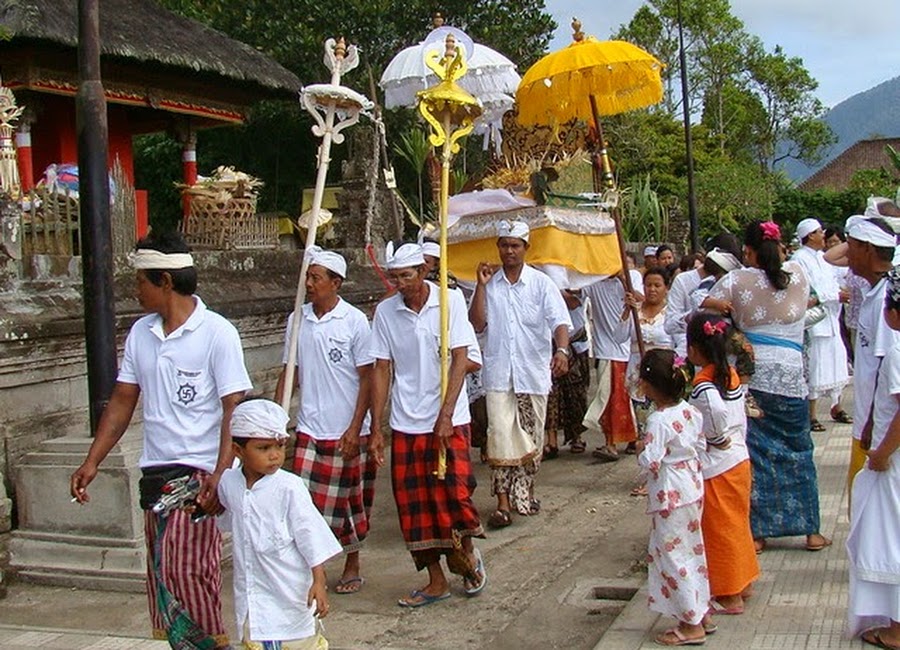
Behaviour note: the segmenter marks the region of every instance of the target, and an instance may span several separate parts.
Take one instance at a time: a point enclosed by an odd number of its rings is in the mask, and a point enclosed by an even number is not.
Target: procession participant
[[[583,424],[589,431],[598,431],[603,437],[603,443],[591,453],[603,462],[612,462],[619,459],[617,445],[623,443],[633,443],[637,437],[636,422],[626,382],[627,367],[630,356],[631,336],[630,312],[624,309],[626,296],[623,278],[621,274],[598,281],[582,290],[590,302],[592,330],[592,340],[597,382],[596,392],[584,417]],[[629,271],[635,298],[638,302],[643,299],[643,286],[640,274],[635,271]]]
[[[646,246],[643,251],[643,265],[638,269],[641,274],[647,270],[656,266],[657,266],[657,246]]]
[[[676,264],[676,260],[674,252],[670,246],[666,244],[662,244],[656,248],[656,262],[655,266],[660,267],[668,267],[669,265]]]
[[[585,428],[582,423],[587,407],[587,390],[590,380],[590,365],[585,308],[581,298],[580,290],[563,289],[561,293],[568,309],[573,326],[573,332],[570,338],[570,348],[571,354],[568,373],[553,378],[551,391],[548,397],[547,413],[545,426],[546,442],[543,452],[543,459],[554,458],[558,455],[558,430],[561,426],[564,430],[564,442],[568,444],[571,453],[583,453],[587,447],[581,436]]]
[[[850,424],[852,420],[840,406],[841,391],[849,380],[846,351],[840,336],[839,316],[841,309],[841,293],[831,265],[824,260],[825,237],[823,229],[819,221],[813,218],[805,218],[797,225],[796,234],[802,246],[792,255],[792,260],[800,264],[810,283],[811,288],[810,307],[819,304],[825,308],[825,317],[819,322],[807,328],[804,349],[807,368],[807,380],[811,430],[815,432],[825,431],[825,427],[817,419],[816,406],[819,396],[829,397],[831,418],[835,421]]]
[[[852,496],[851,521],[847,542],[850,582],[848,613],[848,628],[852,636],[861,635],[864,642],[883,648],[900,647],[900,548],[897,541],[900,530],[900,501],[896,498],[900,485],[900,456],[897,451],[900,446],[900,336],[895,336],[880,365],[875,382],[872,415],[871,449],[867,449],[868,463],[857,475]],[[900,329],[900,275],[895,268],[886,279],[884,306],[881,318],[895,335]]]
[[[345,558],[343,573],[334,589],[337,594],[357,593],[364,583],[360,570],[360,551],[368,533],[377,467],[383,465],[383,438],[370,436],[369,400],[371,369],[375,359],[371,356],[369,323],[366,316],[338,295],[347,273],[347,263],[340,254],[314,246],[307,252],[309,263],[306,278],[307,302],[303,307],[296,353],[296,384],[300,398],[296,426],[293,471],[304,479],[315,503],[343,547]],[[295,313],[290,314],[285,334],[283,363],[287,363],[290,337]],[[283,368],[276,390],[276,401],[282,401],[285,373]]]
[[[232,409],[252,386],[246,370],[238,331],[225,318],[209,310],[195,292],[198,280],[189,247],[176,232],[148,236],[137,243],[133,261],[137,282],[136,297],[147,315],[136,321],[128,334],[115,388],[100,420],[85,462],[71,475],[71,495],[81,504],[89,502],[87,488],[96,476],[100,464],[127,429],[139,398],[143,394],[143,452],[139,463],[142,471],[140,486],[147,549],[148,599],[154,638],[164,639],[180,632],[166,629],[164,614],[158,608],[154,558],[159,560],[163,583],[199,628],[221,648],[229,647],[221,611],[221,537],[212,518],[193,524],[190,514],[178,509],[162,519],[151,510],[168,480],[195,475],[203,484],[197,502],[209,513],[220,509],[216,491],[222,472],[231,465],[232,453],[229,425]],[[156,558],[156,539],[161,530],[165,532],[161,543],[161,558]]]
[[[469,317],[476,332],[486,332],[483,375],[488,417],[488,462],[491,466],[492,492],[497,498],[497,508],[487,521],[491,527],[503,527],[511,524],[510,512],[513,508],[521,515],[537,514],[541,505],[534,495],[534,481],[539,468],[543,446],[545,416],[552,375],[560,376],[568,372],[570,318],[565,303],[551,278],[523,262],[528,248],[529,228],[524,222],[501,221],[498,226],[497,246],[502,264],[500,270],[484,261],[477,268],[478,283],[469,310]]]
[[[217,490],[225,511],[217,521],[220,529],[233,535],[234,600],[237,628],[245,650],[278,648],[288,650],[306,647],[317,633],[315,618],[324,618],[329,610],[324,562],[341,552],[341,546],[315,505],[303,480],[283,469],[289,416],[280,405],[265,399],[256,398],[243,401],[234,409],[231,420],[233,450],[240,463],[239,467],[226,470]]]
[[[886,275],[891,269],[896,246],[896,235],[887,223],[876,217],[870,219],[860,216],[854,216],[847,220],[847,261],[852,272],[867,282],[870,288],[865,293],[859,310],[858,327],[854,350],[854,416],[848,484],[852,494],[854,477],[865,464],[866,454],[871,442],[871,419],[875,403],[874,399],[876,380],[882,360],[892,347],[897,335],[885,322],[882,314],[887,283]]]
[[[418,570],[427,569],[430,582],[397,602],[402,607],[422,607],[450,597],[449,583],[439,561],[446,554],[450,571],[464,577],[465,593],[476,596],[486,585],[487,577],[480,551],[474,547],[472,537],[483,537],[483,528],[471,497],[476,485],[469,459],[469,411],[466,397],[462,392],[465,374],[471,366],[468,356],[480,358],[474,332],[466,317],[465,303],[460,292],[448,291],[450,365],[447,392],[441,400],[439,287],[425,280],[426,269],[420,245],[408,243],[386,250],[386,265],[390,279],[397,287],[397,292],[377,306],[372,327],[372,355],[376,358],[372,384],[372,435],[378,434],[391,382],[391,461],[392,483],[402,534]],[[436,475],[441,448],[445,451],[446,466],[444,479]]]

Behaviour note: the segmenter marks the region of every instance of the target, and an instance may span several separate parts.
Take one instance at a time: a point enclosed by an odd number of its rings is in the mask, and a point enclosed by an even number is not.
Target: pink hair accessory
[[[780,241],[781,237],[780,228],[776,223],[770,221],[759,224],[762,232],[762,236],[763,240],[769,240]]]
[[[673,361],[673,368],[679,369],[685,366],[686,358],[676,355]]]
[[[725,321],[721,321],[714,323],[711,321],[706,321],[703,325],[704,333],[708,336],[712,336],[716,334],[724,334],[727,328]]]

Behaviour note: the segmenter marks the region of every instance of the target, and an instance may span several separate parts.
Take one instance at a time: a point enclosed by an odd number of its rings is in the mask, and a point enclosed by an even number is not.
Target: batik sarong
[[[307,485],[314,504],[328,523],[346,553],[359,551],[369,531],[369,512],[374,494],[373,486],[375,473],[374,460],[367,452],[367,437],[360,438],[360,454],[349,461],[344,460],[339,449],[339,440],[318,440],[302,432],[297,434],[294,456],[293,472],[301,477]],[[369,475],[369,502],[367,507],[365,496],[366,489],[364,473]]]
[[[216,526],[214,517],[193,523],[190,514],[178,509],[169,514],[162,541],[159,547],[161,551],[160,568],[163,581],[169,591],[185,610],[196,625],[214,638],[218,647],[229,646],[221,609],[221,535]],[[147,549],[147,590],[153,637],[157,639],[167,639],[166,626],[158,606],[156,577],[153,568],[159,517],[147,509],[144,513],[145,538]]]
[[[458,548],[460,537],[483,537],[484,533],[477,510],[471,498],[476,486],[469,457],[469,426],[454,427],[452,436],[446,441],[446,473],[442,480],[436,476],[440,443],[433,434],[412,435],[394,430],[392,434],[391,470],[393,491],[397,507],[400,526],[407,548],[412,554],[417,570],[421,570]]]
[[[751,527],[754,538],[763,538],[814,534],[819,532],[820,522],[817,477],[813,456],[814,446],[810,431],[808,404],[807,399],[787,397],[750,390],[765,417],[748,419],[747,444],[752,464]]]
[[[750,527],[751,464],[749,460],[745,460],[729,470],[710,479],[704,480],[704,500],[702,516],[702,529],[707,557],[710,591],[713,597],[738,595],[759,577],[759,566]]]
[[[648,606],[652,610],[690,624],[699,624],[709,608],[710,593],[707,575],[706,557],[701,528],[701,501],[669,510],[653,512],[647,559],[648,571]]]
[[[587,352],[572,355],[568,373],[553,379],[551,392],[548,396],[545,432],[556,431],[561,427],[564,431],[564,439],[566,443],[580,439],[582,433],[585,429],[582,422],[587,409],[587,389],[590,378],[590,361]]]
[[[492,495],[507,494],[512,508],[522,515],[532,514],[534,480],[539,469],[544,442],[544,421],[547,399],[545,395],[521,394],[489,391],[487,395],[488,423],[488,462],[491,467]]]

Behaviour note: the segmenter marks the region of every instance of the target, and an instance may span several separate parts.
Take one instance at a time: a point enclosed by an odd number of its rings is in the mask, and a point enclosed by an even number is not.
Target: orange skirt
[[[610,393],[608,401],[599,422],[608,442],[612,444],[629,443],[637,439],[637,431],[631,402],[631,398],[627,388],[626,377],[628,361],[610,361]]]
[[[750,526],[751,463],[748,459],[726,472],[704,482],[704,501],[701,524],[706,552],[709,575],[710,593],[714,596],[727,596],[739,594],[759,577],[759,567]]]

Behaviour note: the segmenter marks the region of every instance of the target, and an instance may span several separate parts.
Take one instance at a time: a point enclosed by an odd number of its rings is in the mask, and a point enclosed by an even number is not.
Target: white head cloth
[[[137,249],[130,257],[132,265],[135,270],[174,270],[194,267],[193,259],[191,253],[164,253],[156,250],[148,249]]]
[[[422,250],[424,255],[440,258],[440,245],[437,243],[429,241],[424,241],[422,244]]]
[[[726,272],[728,272],[739,269],[742,266],[739,260],[731,253],[718,248],[714,248],[707,253],[707,257],[717,264],[722,269]]]
[[[895,203],[891,199],[884,197],[869,196],[867,200],[867,204],[863,215],[867,217],[878,216],[882,216],[879,206],[886,203],[891,204]]]
[[[238,404],[233,411],[231,421],[231,436],[237,438],[287,439],[289,435],[286,430],[289,420],[288,415],[280,405],[267,399],[253,399]]]
[[[847,222],[847,235],[859,241],[863,241],[871,244],[877,247],[888,248],[894,248],[896,245],[896,235],[892,232],[886,232],[881,228],[864,217],[856,215],[849,218]]]
[[[416,243],[403,243],[395,251],[393,242],[388,242],[385,252],[385,261],[387,270],[415,267],[424,264],[424,257],[422,247]]]
[[[799,222],[796,228],[796,236],[801,241],[813,232],[822,228],[821,224],[817,219],[811,218],[807,218]]]
[[[346,279],[347,265],[345,258],[336,252],[325,250],[318,246],[311,246],[306,253],[309,259],[309,265],[319,265],[337,274],[342,278]]]
[[[643,257],[647,257],[650,256],[655,257],[657,252],[658,247],[654,246],[646,246],[643,252]]]
[[[497,234],[498,238],[509,237],[517,238],[521,239],[527,243],[529,241],[530,229],[526,223],[519,221],[511,221],[503,220],[498,223],[497,230]]]

